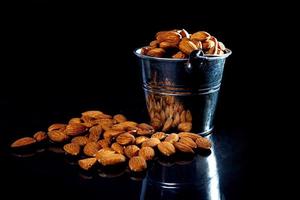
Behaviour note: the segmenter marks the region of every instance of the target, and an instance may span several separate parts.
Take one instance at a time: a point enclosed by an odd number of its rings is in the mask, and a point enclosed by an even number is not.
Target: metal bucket
[[[160,58],[146,56],[141,54],[141,48],[133,51],[138,58],[142,70],[143,86],[145,93],[147,107],[152,125],[157,129],[164,129],[164,131],[171,131],[178,132],[179,124],[185,122],[191,123],[193,132],[196,132],[202,135],[207,135],[212,131],[214,115],[217,103],[218,95],[221,83],[225,61],[231,53],[230,49],[226,49],[224,55],[218,56],[204,56],[202,51],[193,51],[188,59]],[[185,130],[180,127],[182,132]]]

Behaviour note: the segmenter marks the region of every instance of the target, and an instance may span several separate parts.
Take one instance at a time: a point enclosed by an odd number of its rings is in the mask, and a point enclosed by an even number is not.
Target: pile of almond
[[[151,41],[148,47],[143,47],[141,53],[148,56],[157,57],[171,58],[182,59],[187,58],[190,54],[192,52],[196,50],[201,50],[207,55],[211,55],[215,56],[219,55],[223,55],[226,48],[222,42],[218,41],[215,37],[204,31],[199,31],[190,35],[185,29],[180,30],[176,29],[169,31],[161,31],[156,34],[155,40]]]
[[[211,143],[208,139],[204,138],[197,134],[188,132],[184,132],[167,134],[164,132],[156,132],[153,127],[145,123],[137,123],[133,121],[128,121],[126,117],[120,113],[113,116],[104,113],[100,111],[85,111],[80,118],[71,118],[67,124],[59,123],[55,123],[48,127],[48,132],[39,131],[31,137],[25,137],[17,140],[11,144],[11,148],[19,148],[29,146],[49,140],[55,143],[59,143],[63,144],[63,148],[66,153],[71,156],[77,156],[83,154],[85,158],[79,160],[78,163],[83,170],[88,170],[95,166],[97,162],[103,166],[117,165],[128,161],[128,165],[131,171],[140,172],[147,168],[147,161],[153,160],[157,152],[165,156],[171,156],[177,152],[190,153],[194,154],[196,149],[211,149]]]

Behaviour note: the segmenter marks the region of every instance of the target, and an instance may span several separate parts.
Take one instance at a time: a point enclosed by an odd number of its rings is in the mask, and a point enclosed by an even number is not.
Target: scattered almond
[[[147,164],[145,159],[143,157],[139,156],[135,156],[131,158],[130,158],[129,162],[129,166],[130,170],[136,172],[140,172],[146,169],[147,168]]]
[[[164,141],[164,142],[159,143],[158,146],[159,151],[166,156],[169,156],[175,153],[176,151],[174,145],[169,142]]]
[[[85,170],[89,170],[90,168],[94,166],[97,160],[96,158],[84,158],[86,159],[82,159],[78,161],[79,166],[83,169]]]
[[[153,148],[151,147],[142,147],[139,151],[138,155],[142,157],[146,160],[152,160],[154,158],[155,154],[155,152]]]
[[[69,144],[65,144],[63,147],[63,148],[65,151],[67,153],[74,156],[78,155],[80,151],[80,146],[78,144],[74,143],[67,143]]]
[[[36,141],[34,138],[30,137],[25,137],[21,138],[13,142],[11,145],[12,148],[16,148],[28,146],[33,144],[37,142]]]
[[[37,132],[33,135],[33,138],[38,142],[45,141],[47,138],[47,134],[43,131],[39,131]]]

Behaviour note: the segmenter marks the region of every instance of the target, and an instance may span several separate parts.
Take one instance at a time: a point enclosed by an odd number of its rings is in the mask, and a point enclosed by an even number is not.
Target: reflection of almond
[[[191,111],[187,110],[186,113],[186,117],[185,118],[187,122],[192,122],[192,116]]]
[[[129,166],[130,170],[136,172],[140,172],[146,169],[147,168],[147,164],[144,158],[140,156],[134,156],[136,157],[132,157],[129,161]]]
[[[64,130],[64,129],[67,125],[66,124],[56,123],[54,124],[52,124],[52,125],[48,127],[48,131],[59,130]]]
[[[68,143],[70,144],[65,144],[63,148],[65,151],[66,152],[71,155],[75,156],[79,154],[80,150],[80,146],[78,144],[74,143]]]
[[[182,151],[180,152],[190,153],[194,153],[193,149],[188,145],[184,143],[180,142],[174,142],[173,144],[177,150]]]
[[[172,125],[173,128],[177,127],[180,122],[180,116],[178,111],[175,115]]]
[[[135,141],[136,145],[139,145],[148,140],[149,140],[149,138],[144,136],[140,136],[136,138]]]
[[[178,130],[181,131],[186,132],[191,131],[192,127],[192,123],[190,122],[182,122],[184,123],[180,123],[178,126]]]
[[[54,142],[63,142],[69,139],[69,137],[63,132],[59,130],[52,130],[54,131],[50,131],[47,133],[49,138]]]
[[[68,124],[66,127],[65,131],[64,131],[66,135],[72,136],[76,136],[81,134],[85,132],[86,130],[87,132],[87,127],[81,124]]]
[[[86,136],[78,136],[74,137],[71,141],[73,143],[75,143],[81,146],[83,146],[87,144],[89,140]]]
[[[116,114],[118,115],[114,115],[113,118],[114,119],[119,123],[127,121],[126,117],[125,116],[121,114]]]
[[[165,140],[164,141],[172,143],[176,142],[180,139],[179,138],[178,134],[174,133],[173,133],[169,135],[165,138]]]
[[[145,146],[153,147],[157,146],[160,142],[160,140],[156,138],[151,138],[142,143],[142,147],[147,147]]]
[[[175,153],[176,151],[174,145],[169,142],[164,142],[166,141],[159,143],[158,146],[159,151],[163,154],[167,156],[169,156]]]
[[[167,134],[166,136],[166,133],[162,132],[158,132],[154,133],[151,137],[152,138],[156,138],[160,140],[164,140],[162,139],[166,138]]]
[[[33,137],[37,142],[39,142],[43,141],[47,139],[47,134],[43,131],[40,131],[36,132],[33,136]]]
[[[37,142],[36,141],[34,138],[30,137],[23,137],[25,138],[21,138],[15,141],[11,144],[11,147],[14,148],[22,147],[31,145]]]
[[[132,134],[128,133],[124,133],[120,134],[116,139],[116,142],[120,144],[120,145],[124,145],[133,144],[135,140],[135,138]]]
[[[140,148],[138,146],[134,145],[128,145],[130,146],[126,146],[124,150],[125,155],[129,158],[134,157],[132,156],[137,156],[139,152]]]
[[[163,129],[162,127],[162,131],[167,131],[172,127],[173,119],[170,117],[169,117],[164,124]]]
[[[99,147],[97,143],[95,142],[91,142],[87,143],[84,147],[83,151],[85,155],[90,156],[95,156],[95,155],[99,149]]]
[[[85,170],[89,170],[92,166],[94,166],[97,160],[96,158],[84,158],[86,159],[82,159],[78,161],[78,163],[81,168]]]
[[[197,146],[200,148],[206,149],[210,149],[212,145],[210,141],[211,140],[207,140],[209,139],[203,137],[199,137],[196,141]]]
[[[183,143],[187,145],[192,148],[197,148],[197,145],[194,141],[194,140],[188,137],[183,137],[181,138],[180,138],[179,142]]]
[[[115,151],[120,154],[124,154],[124,150],[123,146],[122,146],[119,144],[115,142],[116,143],[114,143],[111,145],[111,149]]]
[[[155,152],[153,148],[151,147],[143,147],[139,150],[139,154],[138,155],[142,157],[146,160],[152,160],[154,158],[155,154]]]

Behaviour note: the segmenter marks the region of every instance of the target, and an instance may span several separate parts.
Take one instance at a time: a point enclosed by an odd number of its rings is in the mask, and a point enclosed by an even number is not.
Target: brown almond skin
[[[138,128],[150,130],[154,130],[154,128],[150,125],[146,123],[141,123],[137,125]]]
[[[192,122],[192,115],[190,110],[187,110],[186,113],[186,118],[185,116],[186,122]]]
[[[48,127],[48,132],[55,130],[64,130],[64,128],[68,125],[60,123],[54,123],[56,124],[52,124],[52,125]]]
[[[180,51],[178,52],[172,56],[172,58],[181,59],[187,58],[187,55]]]
[[[75,156],[79,154],[80,152],[80,146],[78,144],[74,143],[67,143],[69,144],[65,144],[63,148],[65,151],[67,153],[73,156]]]
[[[84,147],[83,151],[85,155],[90,156],[95,156],[97,152],[99,149],[99,145],[95,142],[90,142],[88,143],[84,146]]]
[[[131,171],[138,172],[144,171],[147,167],[147,165],[146,161],[143,157],[139,156],[135,156],[130,159],[128,165],[129,163],[129,167]]]
[[[152,138],[156,138],[160,140],[161,140],[165,139],[167,135],[165,134],[167,133],[161,132],[157,132],[155,133],[150,137]]]
[[[159,43],[157,40],[153,40],[155,41],[151,41],[149,45],[149,46],[154,48],[158,47]]]
[[[152,160],[154,158],[155,154],[155,152],[153,148],[151,147],[143,147],[139,150],[139,154],[138,155],[142,157],[146,160]]]
[[[169,117],[164,124],[163,129],[162,127],[162,131],[166,132],[167,131],[172,127],[173,119],[170,117]]]
[[[92,168],[96,163],[97,159],[95,158],[84,158],[86,159],[82,159],[78,161],[79,166],[83,169],[86,170],[88,170]]]
[[[173,48],[177,48],[177,43],[172,43],[164,41],[165,42],[161,42],[159,45],[160,48],[166,49]]]
[[[37,142],[36,141],[34,138],[30,137],[25,137],[21,138],[13,142],[11,145],[12,148],[18,148],[28,146],[33,144]]]
[[[197,140],[195,139],[201,138],[199,137],[203,137],[195,133],[187,132],[180,132],[179,134],[178,132],[178,136],[181,138],[184,137],[188,137],[194,140],[195,141]]]
[[[99,147],[99,149],[105,148],[110,146],[110,141],[106,139],[102,139],[98,141],[97,142],[97,143]]]
[[[118,123],[124,122],[128,120],[127,119],[124,115],[120,114],[117,114],[113,116],[113,120],[114,118],[117,122]]]
[[[119,144],[115,142],[116,143],[114,143],[111,145],[111,149],[115,151],[120,154],[124,154],[124,147]]]
[[[33,137],[37,142],[41,142],[46,140],[47,138],[47,134],[43,131],[40,131],[36,132],[33,136]]]
[[[163,48],[153,48],[155,49],[150,49],[147,53],[148,56],[155,57],[163,57],[166,52]]]
[[[135,138],[132,134],[128,133],[124,133],[120,134],[116,139],[116,142],[121,145],[124,145],[133,144],[135,140]]]
[[[63,132],[67,135],[72,136],[76,136],[81,134],[87,131],[87,127],[82,124],[68,124],[66,127],[65,131]]]
[[[126,159],[124,155],[116,153],[107,153],[109,154],[105,154],[101,156],[100,157],[98,160],[103,166],[112,165],[114,165],[122,163],[126,161]]]
[[[193,51],[198,49],[196,45],[191,41],[190,42],[187,38],[186,40],[183,39],[179,44],[179,50],[186,54],[186,55],[190,55],[191,51],[192,53]]]
[[[148,146],[153,148],[157,146],[160,142],[160,140],[156,138],[150,138],[150,139],[142,143],[142,147],[144,147]]]
[[[176,142],[180,139],[179,138],[178,134],[174,133],[173,133],[169,135],[165,138],[165,140],[164,141],[172,143]]]
[[[73,138],[72,138],[71,142],[74,143],[75,143],[81,146],[85,146],[89,141],[89,139],[85,136],[77,136]]]
[[[211,142],[207,138],[201,137],[199,137],[196,141],[196,143],[199,148],[206,149],[210,149],[212,146]]]
[[[174,145],[169,142],[164,142],[166,141],[162,142],[158,144],[158,148],[161,153],[166,156],[171,156],[169,155],[175,154],[176,151]]]
[[[192,127],[192,123],[190,122],[182,122],[184,123],[180,123],[178,126],[178,130],[183,132],[187,132],[191,131]]]
[[[210,34],[204,31],[200,31],[198,32],[197,32],[193,34],[192,34],[190,38],[194,40],[203,41],[208,40],[210,38]]]
[[[190,153],[194,153],[193,149],[188,145],[182,142],[174,142],[173,144],[177,150],[181,151],[179,152]]]
[[[79,118],[71,118],[68,123],[68,124],[77,123],[82,123],[81,119]]]
[[[197,148],[197,145],[194,140],[188,137],[184,137],[180,138],[179,142],[183,143],[187,145],[192,148]]]
[[[139,145],[148,140],[149,140],[149,138],[144,136],[140,136],[136,138],[135,141],[136,145]]]
[[[101,125],[97,125],[92,127],[89,129],[89,137],[90,141],[96,141],[94,142],[98,141],[103,130]]]
[[[166,41],[164,42],[168,42],[178,44],[180,41],[182,37],[180,34],[175,31],[161,31],[156,34],[156,40],[160,43]]]
[[[140,148],[138,146],[134,145],[128,145],[130,146],[126,146],[124,150],[125,155],[129,158],[134,157],[132,156],[137,156],[139,152]]]
[[[69,138],[63,131],[57,130],[52,130],[54,131],[50,131],[47,133],[49,138],[50,138],[51,141],[56,142],[64,142],[68,140]]]

